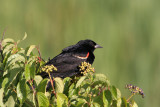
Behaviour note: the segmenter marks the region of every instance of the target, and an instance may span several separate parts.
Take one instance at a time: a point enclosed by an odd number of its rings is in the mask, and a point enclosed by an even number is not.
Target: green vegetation
[[[57,68],[52,65],[48,66],[48,65],[44,66],[45,62],[41,58],[40,52],[37,46],[33,45],[30,46],[25,49],[19,47],[19,43],[24,41],[23,40],[28,36],[25,34],[24,38],[16,42],[12,39],[8,38],[7,39],[3,39],[0,43],[1,58],[0,59],[1,63],[0,64],[0,93],[1,97],[0,102],[1,107],[6,107],[4,106],[11,107],[17,106],[30,107],[59,107],[116,107],[137,107],[137,104],[130,98],[137,93],[144,97],[143,91],[138,87],[131,85],[126,86],[132,93],[131,97],[126,100],[126,98],[121,96],[120,90],[114,86],[110,84],[110,82],[107,77],[103,74],[93,74],[94,70],[89,63],[84,62],[79,66],[81,71],[85,76],[69,78],[69,77],[63,79],[59,78],[51,78],[50,73],[53,70],[57,70]],[[49,74],[49,78],[44,79],[39,75],[35,75],[39,72],[45,72]],[[50,91],[46,91],[46,87],[49,80],[51,83]],[[36,48],[39,54],[37,55],[32,52]]]

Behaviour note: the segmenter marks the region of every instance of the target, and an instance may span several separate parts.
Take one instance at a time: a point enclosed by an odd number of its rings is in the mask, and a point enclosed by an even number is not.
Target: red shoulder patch
[[[80,59],[87,59],[89,56],[89,51],[85,57],[83,57],[75,55],[74,56]]]
[[[89,52],[88,52],[86,57],[88,58],[89,56]]]

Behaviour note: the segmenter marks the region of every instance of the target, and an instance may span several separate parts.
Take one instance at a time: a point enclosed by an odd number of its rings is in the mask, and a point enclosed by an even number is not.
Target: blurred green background
[[[126,84],[133,84],[138,86],[142,88],[146,96],[143,100],[140,95],[133,97],[140,107],[159,107],[160,105],[160,59],[160,0],[41,0],[37,1],[29,0],[1,0],[0,5],[0,37],[2,37],[3,32],[6,28],[5,38],[9,37],[17,40],[22,38],[27,31],[28,36],[25,42],[21,43],[21,46],[25,47],[33,44],[40,45],[40,49],[43,57],[46,61],[50,56],[51,58],[60,53],[63,48],[76,43],[80,40],[87,39],[91,39],[95,41],[99,44],[105,48],[95,50],[95,54],[96,58],[93,66],[95,67],[97,73],[105,73],[114,85],[121,90],[123,96],[128,97],[130,94],[128,90],[124,88]]]

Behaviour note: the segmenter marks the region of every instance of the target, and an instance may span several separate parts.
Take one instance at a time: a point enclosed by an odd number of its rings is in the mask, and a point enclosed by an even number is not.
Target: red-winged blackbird
[[[57,69],[57,71],[55,71],[51,72],[51,76],[54,77],[62,77],[60,78],[71,77],[76,75],[80,75],[81,73],[78,68],[78,67],[81,63],[85,61],[86,62],[90,62],[88,63],[92,64],[95,58],[94,54],[93,53],[96,48],[102,48],[102,47],[94,42],[95,41],[90,40],[86,39],[88,40],[83,40],[79,41],[76,45],[73,45],[63,49],[61,53],[52,59],[47,62],[46,65],[54,65]],[[47,78],[48,76],[48,74],[44,72],[43,71],[40,75],[44,78]]]

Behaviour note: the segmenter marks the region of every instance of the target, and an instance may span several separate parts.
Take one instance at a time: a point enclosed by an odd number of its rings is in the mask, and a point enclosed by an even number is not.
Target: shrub
[[[28,36],[25,34],[24,38],[16,42],[12,39],[8,38],[5,39],[0,42],[0,50],[1,54],[0,59],[1,60],[0,67],[0,97],[0,104],[2,107],[7,106],[7,107],[16,106],[22,106],[33,107],[42,106],[49,107],[47,106],[68,107],[68,106],[75,107],[119,107],[121,106],[126,107],[128,106],[137,107],[137,105],[134,101],[121,96],[121,93],[119,89],[112,85],[110,83],[109,79],[103,74],[93,74],[94,69],[90,65],[85,62],[80,66],[81,70],[86,70],[84,73],[85,75],[81,77],[76,77],[72,78],[68,77],[63,79],[59,78],[53,78],[53,82],[51,78],[42,79],[41,75],[37,75],[38,72],[43,71],[50,73],[47,67],[44,66],[45,62],[41,57],[40,52],[37,46],[33,45],[30,46],[25,49],[19,47],[19,43],[24,41],[23,40]],[[134,94],[140,92],[140,88],[136,93],[134,89],[132,85],[125,86],[132,91],[131,98]],[[52,84],[49,91],[45,91],[49,80]],[[39,53],[37,56],[33,51],[35,48]],[[142,89],[140,94],[144,96]],[[51,69],[56,69],[53,65]],[[82,66],[88,67],[87,70]]]

